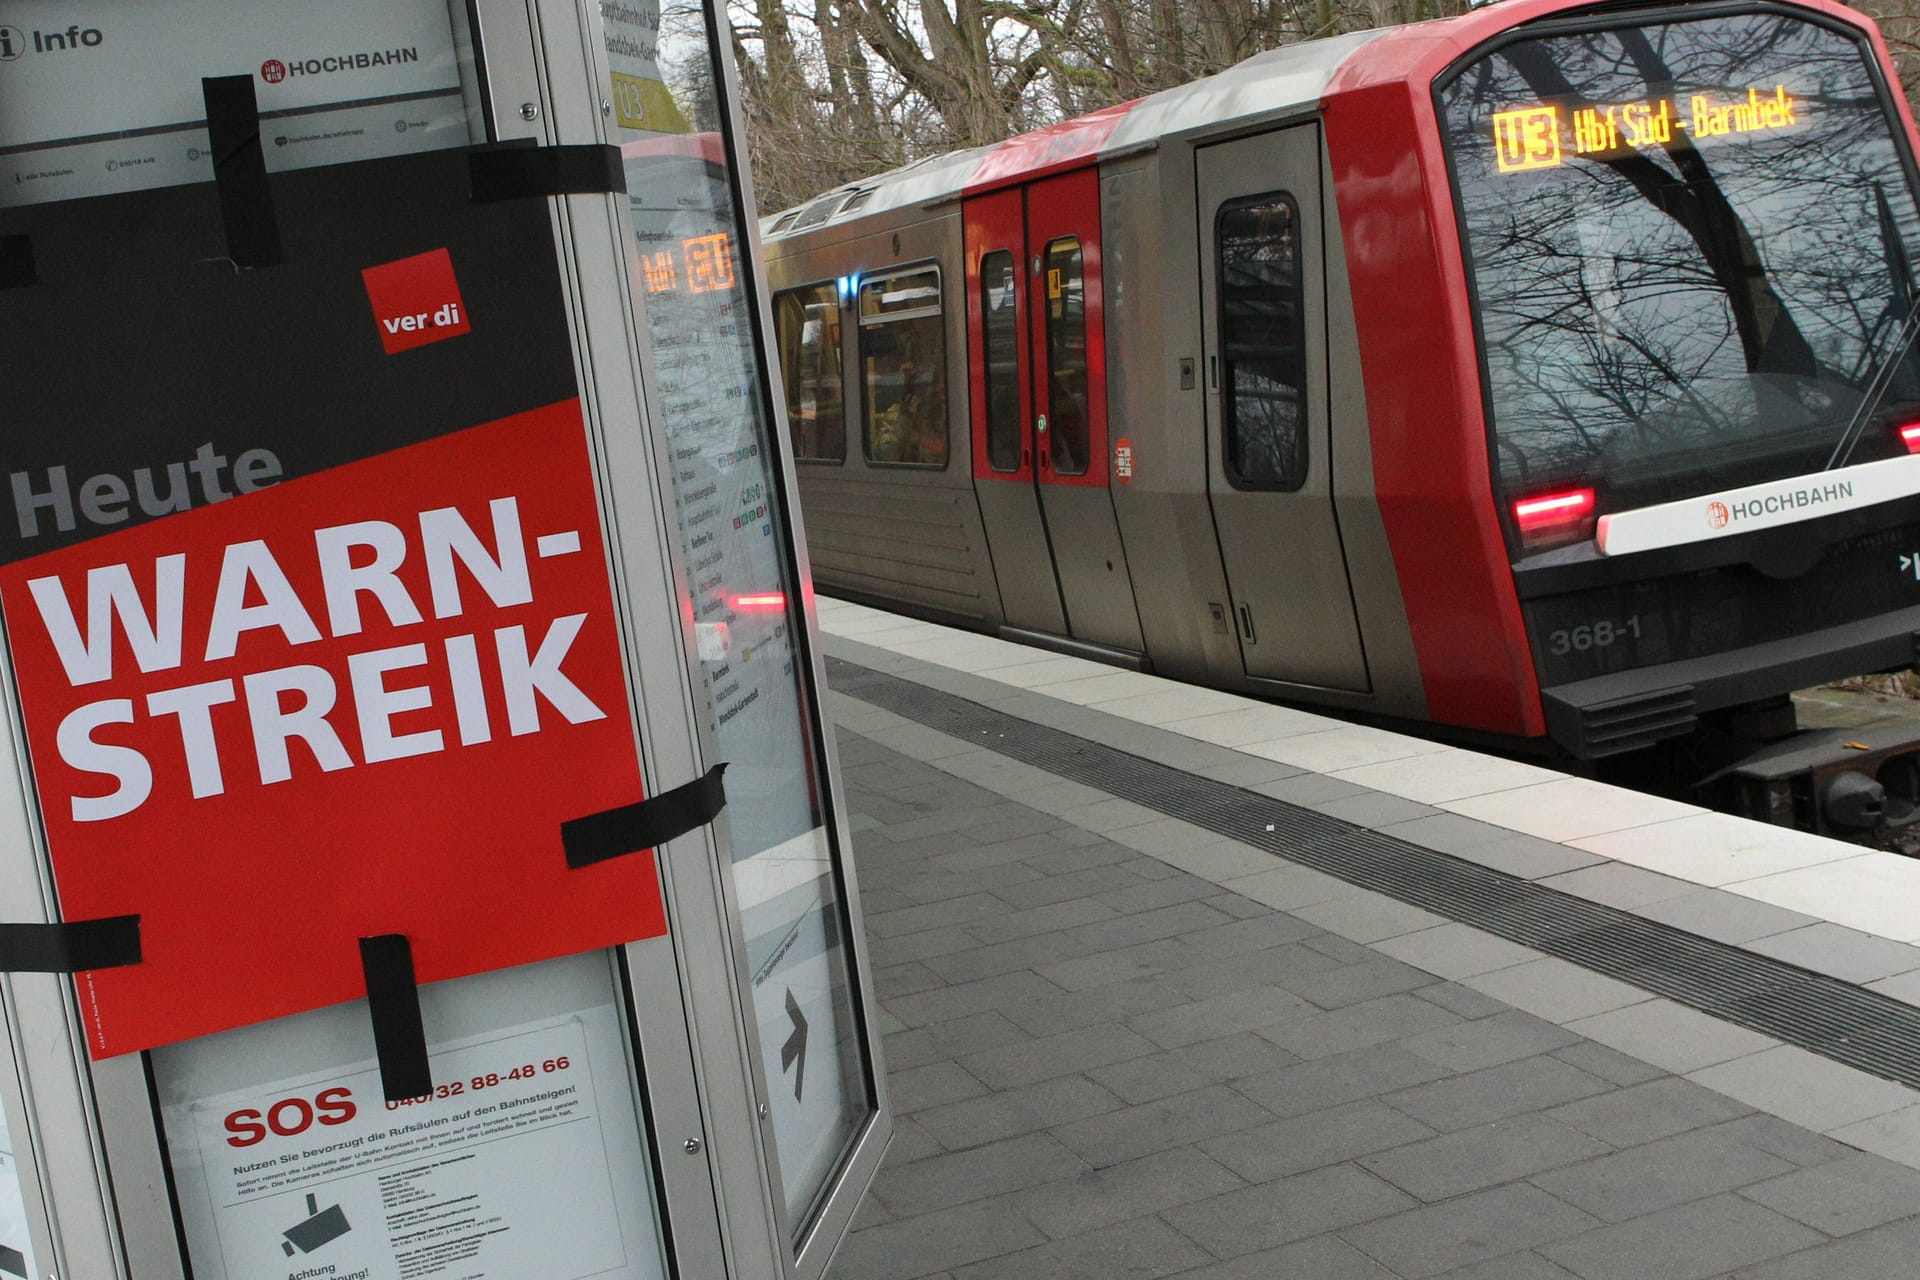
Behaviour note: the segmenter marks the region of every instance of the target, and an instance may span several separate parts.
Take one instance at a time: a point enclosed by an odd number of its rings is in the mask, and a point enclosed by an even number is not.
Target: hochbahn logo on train
[[[1800,124],[1800,101],[1777,83],[1769,92],[1750,87],[1742,98],[1721,101],[1706,93],[1689,94],[1684,114],[1674,98],[1569,108],[1564,130],[1560,105],[1544,104],[1498,112],[1491,117],[1497,167],[1503,174],[1557,168],[1565,163],[1569,151],[1576,156],[1606,156],[1672,142],[1677,130],[1697,139],[1783,130]]]

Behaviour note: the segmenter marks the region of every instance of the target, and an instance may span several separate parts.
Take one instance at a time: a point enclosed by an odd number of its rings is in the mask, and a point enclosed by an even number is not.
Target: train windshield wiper
[[[1916,288],[1913,272],[1882,184],[1875,182],[1879,230],[1884,257],[1896,299],[1903,307],[1903,317],[1892,336],[1889,347],[1873,369],[1859,405],[1837,443],[1824,469],[1831,470],[1846,464],[1895,379],[1896,373],[1920,330],[1920,288]]]

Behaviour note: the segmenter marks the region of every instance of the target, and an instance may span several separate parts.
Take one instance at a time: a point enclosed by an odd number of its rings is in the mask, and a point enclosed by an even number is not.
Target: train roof
[[[1257,54],[1220,73],[995,144],[945,153],[839,187],[802,205],[762,220],[763,234],[769,242],[832,223],[849,222],[903,208],[921,207],[1157,144],[1164,139],[1238,119],[1275,113],[1318,102],[1335,72],[1354,50],[1386,34],[1390,27],[1290,45]]]
[[[769,246],[829,224],[854,224],[895,210],[924,207],[1156,146],[1160,142],[1325,103],[1330,97],[1374,83],[1432,74],[1473,47],[1507,29],[1572,11],[1611,7],[1588,0],[1500,0],[1456,17],[1301,42],[1255,55],[1223,72],[989,146],[950,152],[843,186],[761,221],[762,234]],[[1792,0],[1798,7],[1842,17],[1878,34],[1871,20],[1835,0]],[[1670,8],[1658,0],[1646,0],[1646,7]]]

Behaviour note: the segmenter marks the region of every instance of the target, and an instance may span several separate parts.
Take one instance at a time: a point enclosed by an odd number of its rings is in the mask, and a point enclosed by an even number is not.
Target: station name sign
[[[1619,103],[1593,103],[1582,105],[1535,104],[1494,113],[1492,123],[1496,165],[1501,173],[1515,173],[1560,167],[1571,157],[1611,158],[1647,147],[1668,145],[1681,136],[1697,140],[1788,130],[1801,124],[1803,102],[1778,83],[1766,90],[1750,86],[1741,97],[1703,93]]]

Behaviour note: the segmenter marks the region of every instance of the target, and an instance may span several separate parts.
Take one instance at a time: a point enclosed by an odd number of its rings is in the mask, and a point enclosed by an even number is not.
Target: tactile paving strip
[[[1523,945],[1880,1077],[1920,1089],[1920,1009],[1839,980],[1543,886],[1251,791],[1195,775],[840,659],[828,659],[827,668],[833,689],[950,735],[1382,894]]]

